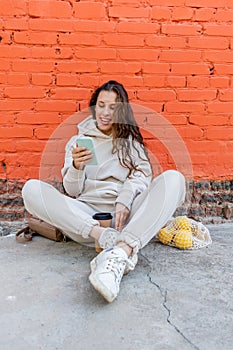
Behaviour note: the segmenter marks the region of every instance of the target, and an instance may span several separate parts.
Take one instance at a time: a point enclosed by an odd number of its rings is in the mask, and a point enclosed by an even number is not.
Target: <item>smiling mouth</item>
[[[104,119],[100,118],[100,121],[102,125],[107,125],[111,124],[111,120],[107,119]]]

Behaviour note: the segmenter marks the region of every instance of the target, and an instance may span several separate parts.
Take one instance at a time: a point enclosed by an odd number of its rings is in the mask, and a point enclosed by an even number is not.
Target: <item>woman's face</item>
[[[99,130],[108,135],[110,135],[112,131],[113,113],[116,106],[116,103],[117,95],[115,92],[102,90],[99,94],[97,100],[95,109],[97,126]]]

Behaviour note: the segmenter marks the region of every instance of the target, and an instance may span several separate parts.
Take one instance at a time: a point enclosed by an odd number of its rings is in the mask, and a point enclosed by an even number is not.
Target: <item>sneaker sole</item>
[[[111,293],[98,279],[97,280],[95,276],[92,272],[89,276],[89,280],[92,285],[104,298],[107,302],[111,303],[116,297],[116,296]]]

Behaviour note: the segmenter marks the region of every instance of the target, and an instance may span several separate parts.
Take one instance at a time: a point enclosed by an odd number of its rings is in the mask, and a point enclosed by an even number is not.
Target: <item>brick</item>
[[[4,111],[4,113],[3,111],[0,115],[0,119],[1,125],[7,126],[10,125],[14,124],[15,119],[13,114],[10,112],[8,113]]]
[[[187,125],[189,126],[178,126],[177,129],[182,138],[192,139],[193,140],[202,138],[203,134],[203,130],[199,127],[191,125]]]
[[[150,8],[146,7],[148,8],[139,7],[141,8],[122,6],[113,6],[109,8],[109,15],[110,17],[125,18],[149,18],[150,12]]]
[[[45,44],[49,45],[56,44],[57,42],[57,37],[56,33],[50,33],[36,32],[32,32],[28,31],[26,32],[15,32],[14,35],[14,39],[16,43],[23,44],[41,44],[45,45]]]
[[[188,75],[197,74],[201,75],[204,74],[209,74],[209,68],[207,64],[203,63],[192,63],[188,64],[182,63],[172,63],[171,66],[171,73],[174,74]]]
[[[172,7],[179,6],[183,6],[185,4],[185,0],[167,0],[166,2],[166,6]],[[152,5],[161,6],[165,6],[164,1],[165,0],[150,0],[150,4]]]
[[[209,127],[206,131],[206,139],[215,140],[233,140],[233,127],[220,127],[218,126],[216,127],[212,126],[214,127]],[[219,161],[220,164],[222,164],[222,158],[221,160],[222,155],[221,154]],[[226,160],[229,160],[228,156]]]
[[[221,116],[203,115],[190,115],[189,120],[190,123],[193,124],[201,126],[209,126],[218,125],[222,126],[230,124],[229,123],[229,117],[227,116]],[[216,149],[215,150],[216,152]]]
[[[215,71],[217,75],[223,75],[227,76],[228,75],[232,75],[233,73],[233,64],[215,64]]]
[[[94,46],[99,46],[101,42],[101,36],[99,35],[90,34],[78,33],[68,33],[64,34],[59,34],[59,43],[62,45],[75,45]]]
[[[186,36],[193,35],[200,35],[202,28],[200,25],[196,24],[184,24],[176,23],[178,24],[172,23],[174,24],[162,24],[161,32],[162,34],[175,35],[182,35]]]
[[[137,87],[142,87],[143,85],[143,78],[140,76],[136,76],[128,75],[130,76],[123,75],[119,73],[120,74],[110,74],[100,75],[100,84],[104,83],[107,81],[112,79],[120,82],[121,83],[128,89],[128,87],[136,88]]]
[[[50,19],[42,18],[30,18],[29,21],[29,29],[36,31],[57,32],[73,31],[73,22],[69,19],[65,19],[59,18],[61,19],[48,18]]]
[[[77,72],[75,73],[88,72],[97,72],[98,70],[97,62],[89,61],[81,61],[77,62],[73,61],[75,62],[59,62],[57,66],[58,71],[61,72],[65,72],[72,73]]]
[[[194,153],[198,155],[202,153],[206,154],[206,152],[214,154],[216,153],[216,146],[220,153],[221,152],[225,152],[226,150],[225,143],[224,143],[217,141],[216,142],[216,143],[210,140],[202,140],[198,142],[199,141],[189,140],[188,143],[188,149],[192,154]],[[208,187],[210,186],[208,185],[207,185]]]
[[[200,112],[204,112],[205,108],[205,106],[203,103],[199,102],[179,102],[175,101],[173,102],[167,102],[165,105],[165,111],[171,113],[183,113]]]
[[[53,101],[50,100],[46,101],[40,101],[36,102],[35,110],[38,111],[46,111],[50,112],[54,111],[67,112],[72,112],[76,111],[76,103],[72,101],[63,101],[55,100]]]
[[[221,90],[219,96],[219,100],[222,101],[233,101],[233,89],[224,89],[226,90]]]
[[[205,61],[218,62],[233,62],[233,52],[231,51],[225,51],[224,49],[224,52],[220,50],[218,51],[212,51],[212,50],[210,51],[205,53],[204,55],[204,59]]]
[[[233,18],[233,11],[228,9],[227,10],[217,9],[216,13],[216,17],[215,17],[217,22],[232,22]]]
[[[90,96],[90,91],[87,89],[73,88],[69,88],[65,87],[67,88],[56,88],[55,92],[52,96],[52,99],[56,99],[61,100],[65,99],[66,100],[78,100],[82,99],[89,100]]]
[[[0,73],[0,84],[6,84],[7,82],[7,75],[4,73]]]
[[[185,2],[186,6],[195,7],[201,7],[199,8],[206,7],[211,7],[216,8],[220,7],[225,7],[224,1],[222,0],[186,0]]]
[[[185,77],[177,76],[167,76],[166,80],[167,82],[167,86],[170,87],[185,87],[186,85],[186,79]]]
[[[135,62],[128,63],[120,62],[101,62],[100,65],[100,72],[103,73],[114,73],[112,74],[119,73],[125,73],[132,74],[139,73],[141,70],[141,63]]]
[[[176,115],[169,114],[167,113],[163,113],[163,114],[169,122],[173,125],[186,125],[187,123],[187,116],[185,115],[180,115],[182,114]]]
[[[27,9],[27,3],[23,0],[10,0],[12,1],[6,0],[1,0],[0,12],[0,16],[12,16],[10,17],[17,16],[21,16],[26,15]]]
[[[32,152],[39,152],[40,154],[40,156],[43,150],[46,145],[47,144],[43,141],[39,141],[34,139],[30,140],[24,140],[20,139],[20,142],[16,142],[16,148],[17,152],[25,152],[25,150],[29,150]]]
[[[100,33],[113,32],[116,26],[116,23],[108,21],[100,20],[102,21],[97,21],[92,19],[91,21],[89,20],[76,20],[72,21],[72,23],[74,31],[81,32]]]
[[[32,60],[14,60],[12,64],[12,70],[18,72],[41,72],[49,72],[53,71],[54,66],[54,62],[43,60],[44,61]]]
[[[41,140],[45,139],[49,139],[49,138],[52,134],[54,130],[54,128],[46,127],[42,127],[44,128],[37,128],[34,130],[34,134],[37,139]]]
[[[52,18],[50,17],[59,18],[70,18],[72,14],[72,9],[70,3],[66,1],[45,0],[42,1],[38,0],[30,0],[29,3],[29,15],[32,17],[43,17]]]
[[[177,90],[177,96],[179,101],[210,101],[215,99],[217,95],[217,90],[209,89],[201,90],[193,89],[195,90],[189,89],[179,89],[181,90]]]
[[[9,98],[19,98],[23,99],[34,98],[42,98],[45,96],[45,92],[42,88],[36,87],[30,87],[26,86],[28,87],[9,87],[5,88],[5,96]]]
[[[110,60],[116,58],[116,49],[112,48],[109,48],[103,47],[101,48],[77,48],[77,50],[75,52],[75,56],[80,59],[85,59],[88,57],[89,60],[106,59]]]
[[[10,64],[9,60],[3,59],[0,58],[0,70],[3,71],[8,71],[10,68]]]
[[[209,24],[204,26],[205,33],[206,35],[220,36],[228,37],[229,36],[233,36],[233,30],[232,25],[220,24],[222,25],[216,24]]]
[[[7,75],[7,79],[8,85],[15,85],[13,86],[22,85],[28,85],[29,83],[29,75],[26,73],[10,73]]]
[[[57,74],[56,78],[56,82],[57,86],[76,86],[78,81],[78,78],[76,74],[69,74],[65,73],[67,74]]]
[[[150,49],[146,48],[140,49],[140,50],[132,48],[133,49],[117,49],[117,53],[118,53],[120,59],[129,61],[131,60],[135,61],[135,59],[139,60],[148,61],[155,61],[158,59],[159,55],[159,51],[157,50]]]
[[[12,33],[9,31],[0,31],[1,43],[1,47],[3,44],[10,45],[12,44]]]
[[[36,74],[32,74],[31,81],[32,85],[45,86],[49,86],[52,82],[52,76],[49,74],[45,74],[41,73],[43,74],[37,73],[39,74],[34,73]]]
[[[199,37],[201,38],[189,38],[188,40],[188,44],[190,48],[210,49],[215,49],[219,50],[220,49],[225,50],[223,49],[228,49],[229,45],[229,42],[227,38],[203,37]]]
[[[151,14],[151,18],[156,20],[161,21],[170,20],[171,16],[171,9],[166,7],[158,7],[153,6],[152,9]]]
[[[200,88],[204,89],[209,87],[210,85],[210,79],[209,77],[199,76],[191,76],[187,77],[187,87],[192,88]]]
[[[58,45],[59,46],[51,47],[47,47],[37,46],[31,47],[31,51],[30,49],[31,54],[31,58],[36,59],[40,58],[45,59],[45,58],[52,59],[52,58],[57,59],[72,59],[73,57],[73,53],[72,48],[66,47],[61,47]]]
[[[188,45],[186,45],[186,40],[184,37],[180,37],[172,36],[173,37],[158,35],[160,36],[152,35],[147,35],[145,39],[145,43],[150,47],[166,48],[170,48],[172,47],[173,49],[178,48],[184,48]]]
[[[30,49],[27,47],[22,46],[18,45],[10,45],[8,46],[2,46],[1,49],[0,54],[2,58],[26,58],[30,57]]]
[[[33,108],[33,102],[32,100],[20,99],[16,99],[12,100],[4,99],[4,101],[0,100],[0,110],[5,111],[15,111],[28,110],[32,110]]]
[[[229,114],[229,116],[232,112],[233,104],[233,102],[210,102],[207,107],[207,112],[210,113],[220,113]]]
[[[96,87],[100,85],[100,77],[98,73],[98,75],[90,74],[85,74],[85,73],[80,76],[80,80],[79,82],[81,86],[90,87]]]
[[[226,88],[230,86],[230,78],[228,77],[219,77],[211,76],[210,79],[210,87],[221,88]]]
[[[116,27],[116,31],[120,33],[124,33],[149,34],[153,34],[158,32],[160,28],[159,24],[155,23],[144,23],[133,21],[135,22],[119,22]]]
[[[174,91],[169,89],[160,89],[162,90],[157,89],[155,90],[147,90],[143,91],[143,90],[138,91],[137,95],[140,100],[147,101],[169,101],[174,100],[176,99],[176,95]]]
[[[108,45],[120,47],[124,46],[129,47],[140,47],[144,46],[144,36],[142,35],[134,35],[126,34],[122,36],[117,33],[113,33],[108,34],[105,34],[103,37],[103,41]]]
[[[199,9],[195,9],[195,11],[194,20],[197,21],[201,22],[201,21],[205,22],[209,22],[214,20],[215,16],[215,9],[207,8],[201,8]]]
[[[38,113],[32,112],[21,112],[16,115],[16,123],[19,124],[35,125],[46,124],[58,124],[61,122],[61,118],[58,114],[58,112],[36,112]],[[17,147],[17,151],[21,150],[21,152],[24,148],[26,150],[29,148],[22,146],[29,143],[34,143],[36,142],[32,140],[30,141],[24,141],[23,145],[18,144]],[[34,150],[40,151],[41,147],[37,148],[36,149],[34,145]]]
[[[99,2],[75,2],[73,5],[74,10],[74,14],[76,18],[83,19],[89,19],[93,20],[98,19],[103,19],[106,17],[106,13],[104,4]]]
[[[163,50],[160,55],[160,61],[179,62],[200,62],[202,58],[202,53],[201,51],[193,50]]]
[[[181,21],[188,20],[192,19],[193,15],[193,9],[188,7],[175,7],[172,11],[172,20],[175,21]]]
[[[4,20],[4,29],[21,30],[28,30],[28,20],[21,17],[19,18],[9,18]]]
[[[1,127],[1,138],[22,138],[26,137],[27,138],[31,138],[33,135],[33,130],[28,127],[17,126],[13,126],[11,127]]]
[[[158,74],[168,74],[170,70],[170,65],[167,63],[154,63],[146,62],[142,64],[143,73]]]
[[[144,84],[145,88],[146,86],[151,87],[165,87],[166,85],[166,80],[165,76],[161,76],[153,75],[149,74],[151,75],[143,75]]]

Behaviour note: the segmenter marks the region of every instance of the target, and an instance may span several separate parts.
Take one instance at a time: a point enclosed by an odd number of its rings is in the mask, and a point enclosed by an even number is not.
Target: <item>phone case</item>
[[[98,163],[97,158],[94,147],[93,139],[90,137],[84,136],[82,136],[77,138],[77,145],[81,147],[84,147],[92,152],[92,156],[93,154],[92,160],[85,164],[88,165],[97,165]]]

